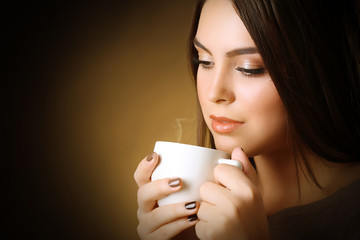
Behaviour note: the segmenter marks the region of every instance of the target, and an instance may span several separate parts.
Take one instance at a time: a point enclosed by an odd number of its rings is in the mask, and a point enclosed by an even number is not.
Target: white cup
[[[214,182],[213,169],[219,164],[226,164],[233,165],[242,169],[242,164],[238,161],[229,159],[230,155],[225,152],[213,149],[191,145],[172,142],[157,141],[154,150],[160,157],[160,161],[153,173],[151,179],[152,181],[160,179],[177,177],[181,178],[183,185],[181,190],[158,200],[158,206],[183,202],[201,201],[199,190],[202,184],[209,181]]]

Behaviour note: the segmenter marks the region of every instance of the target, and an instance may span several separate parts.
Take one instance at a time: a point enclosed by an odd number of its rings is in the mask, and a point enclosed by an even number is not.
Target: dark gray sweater
[[[326,198],[306,205],[288,208],[280,211],[269,217],[270,231],[273,240],[284,239],[353,239],[360,240],[360,180],[358,180],[343,188]]]

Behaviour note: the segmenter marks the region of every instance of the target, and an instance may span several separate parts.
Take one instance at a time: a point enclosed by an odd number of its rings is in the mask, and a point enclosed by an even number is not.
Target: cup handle
[[[229,159],[219,159],[218,162],[218,164],[226,164],[238,167],[239,168],[242,170],[243,170],[243,167],[240,161]]]

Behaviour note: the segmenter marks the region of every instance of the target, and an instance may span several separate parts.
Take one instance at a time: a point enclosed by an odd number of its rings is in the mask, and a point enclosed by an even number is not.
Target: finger
[[[207,236],[208,235],[206,234],[211,235],[209,232],[209,229],[207,229],[207,224],[208,226],[207,222],[201,220],[196,223],[195,228],[196,234],[199,239],[211,239]]]
[[[170,194],[180,190],[182,186],[182,182],[180,178],[166,178],[150,182],[142,186],[138,189],[138,197],[137,195],[139,209],[144,212],[148,212],[152,211],[156,203],[156,201]]]
[[[227,222],[224,220],[226,217],[223,213],[219,212],[219,207],[211,205],[211,204],[205,202],[201,202],[200,207],[197,214],[198,216],[199,221],[196,225],[196,233],[199,239],[223,239],[223,237],[213,237],[215,236],[212,231],[215,231],[216,224],[217,225]],[[225,225],[220,225],[226,227],[228,227]]]
[[[155,209],[151,212],[147,214],[146,215],[143,219],[143,224],[146,225],[147,231],[148,232],[152,232],[159,228],[159,226],[161,226],[174,221],[181,218],[188,217],[196,213],[198,209],[199,205],[199,203],[195,201],[194,202],[173,204],[163,206]]]
[[[214,170],[214,175],[215,181],[225,188],[226,188],[237,195],[240,195],[243,190],[244,187],[248,185],[253,185],[253,184],[249,178],[239,169],[233,166],[222,164],[220,165],[216,166]]]
[[[143,159],[139,164],[134,174],[134,178],[138,186],[139,187],[151,181],[150,179],[153,171],[155,168],[157,164],[159,159],[157,154],[154,152],[153,152]]]
[[[230,192],[229,190],[215,183],[211,182],[205,182],[200,188],[200,196],[202,200],[212,205],[223,205],[223,203],[227,201],[226,199]]]
[[[241,148],[238,147],[233,150],[231,157],[233,160],[237,160],[241,162],[243,166],[243,171],[250,179],[256,186],[257,184],[257,174],[255,169],[249,160],[249,159]]]
[[[215,206],[205,201],[202,201],[200,204],[199,210],[198,210],[197,214],[199,221],[207,222],[212,219],[212,216],[210,216],[213,211],[212,210]]]
[[[171,239],[185,230],[195,225],[198,221],[195,217],[191,220],[190,220],[186,217],[184,218],[178,219],[159,228],[153,232],[148,234],[145,236],[140,233],[138,228],[138,230],[139,234],[142,239],[146,238],[147,239],[152,239],[156,240],[161,239]]]

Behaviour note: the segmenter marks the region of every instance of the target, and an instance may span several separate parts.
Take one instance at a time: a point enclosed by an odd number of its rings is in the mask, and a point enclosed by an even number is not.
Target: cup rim
[[[205,147],[189,144],[181,143],[177,142],[163,141],[159,140],[161,141],[157,141],[156,140],[155,145],[158,143],[161,143],[181,145],[195,148],[198,148],[210,151],[219,152],[220,152],[230,155],[230,153],[223,151],[211,148]]]

